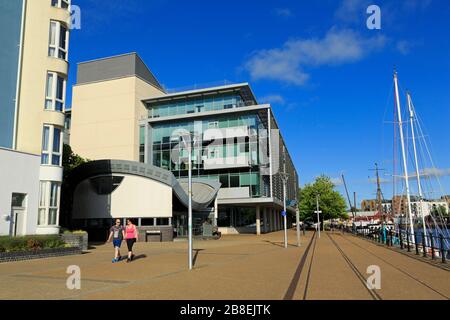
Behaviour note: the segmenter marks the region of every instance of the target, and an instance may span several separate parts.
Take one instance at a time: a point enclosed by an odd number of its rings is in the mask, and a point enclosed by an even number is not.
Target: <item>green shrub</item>
[[[56,235],[45,235],[43,236],[37,235],[33,236],[15,237],[0,237],[0,252],[8,252],[29,251],[33,251],[50,248],[61,248],[65,247],[65,243]]]

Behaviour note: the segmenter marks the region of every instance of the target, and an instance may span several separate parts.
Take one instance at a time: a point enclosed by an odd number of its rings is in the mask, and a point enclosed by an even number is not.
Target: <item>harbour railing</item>
[[[412,252],[414,251],[417,256],[421,256],[435,260],[439,259],[445,264],[449,258],[450,250],[450,237],[445,236],[437,230],[431,230],[438,233],[435,234],[428,232],[423,236],[423,232],[419,232],[417,231],[412,234],[410,230],[386,230],[378,229],[361,228],[353,230],[347,229],[345,230],[356,235],[390,247],[395,247],[408,252]]]

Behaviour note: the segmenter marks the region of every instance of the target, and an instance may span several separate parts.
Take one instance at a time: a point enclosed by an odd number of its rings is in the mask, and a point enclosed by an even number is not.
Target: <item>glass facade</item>
[[[17,0],[15,1],[2,1],[0,13],[0,40],[1,45],[0,74],[0,147],[12,148],[13,144],[15,113],[15,105],[18,74],[18,70],[20,43],[22,16],[22,12],[23,0]]]
[[[178,115],[191,114],[201,112],[230,109],[254,103],[244,102],[240,96],[236,94],[223,94],[219,95],[204,97],[196,99],[179,99],[175,102],[158,103],[150,106],[149,113],[149,118],[154,118]]]
[[[197,121],[184,121],[156,124],[151,127],[152,164],[170,171],[178,178],[188,177],[187,150],[180,136],[191,132],[197,137],[195,145],[192,151],[193,168],[193,177],[216,180],[222,182],[222,188],[241,188],[248,187],[250,196],[255,197],[261,196],[261,178],[259,172],[259,137],[258,133],[263,127],[257,114],[233,114],[207,117]],[[231,166],[208,167],[207,161],[211,159],[231,163]],[[241,134],[228,136],[228,132],[223,130],[224,135],[219,138],[217,134],[221,129],[231,129],[241,128]],[[233,165],[234,159],[245,159],[245,164]],[[216,131],[216,136],[207,134],[210,128]]]

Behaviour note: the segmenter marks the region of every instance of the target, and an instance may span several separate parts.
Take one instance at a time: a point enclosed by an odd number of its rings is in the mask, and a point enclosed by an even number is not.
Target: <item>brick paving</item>
[[[177,299],[218,299],[222,300],[237,299],[275,300],[288,299],[300,300],[307,299],[382,300],[397,299],[450,299],[450,272],[445,270],[351,235],[336,233],[321,233],[320,239],[312,230],[302,237],[302,247],[296,247],[295,230],[289,230],[289,245],[286,250],[283,246],[283,231],[259,236],[251,235],[235,235],[223,236],[221,240],[194,241],[195,270],[188,272],[187,267],[187,242],[153,243],[137,243],[135,248],[138,259],[128,264],[124,262],[111,264],[113,249],[111,244],[100,245],[81,255],[0,264],[0,299]],[[67,277],[66,270],[69,265],[78,265],[81,270],[81,290],[69,290],[66,286]],[[367,268],[371,265],[379,266],[381,271],[381,290],[370,290],[366,288]],[[124,245],[122,255],[126,249]]]

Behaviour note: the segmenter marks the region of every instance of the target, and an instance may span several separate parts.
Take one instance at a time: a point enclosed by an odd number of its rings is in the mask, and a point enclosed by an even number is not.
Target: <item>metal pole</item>
[[[283,147],[283,171],[282,175],[283,185],[283,198],[284,218],[284,247],[286,248],[288,247],[287,232],[287,216],[286,195],[287,181],[288,177],[286,171],[286,152],[284,144]]]
[[[405,178],[405,184],[407,196],[407,211],[409,218],[410,222],[410,226],[411,236],[415,235],[412,216],[411,203],[409,183],[408,170],[406,158],[407,157],[405,149],[405,145],[403,128],[403,124],[401,112],[400,98],[399,96],[398,79],[396,71],[394,75],[395,96],[397,109],[397,113],[399,126],[400,137],[402,153],[403,162],[403,166]]]
[[[287,238],[287,220],[286,195],[286,179],[283,179],[283,193],[284,211],[284,247],[286,248],[288,247]]]
[[[300,231],[300,227],[299,223],[300,224],[299,210],[297,207],[296,214],[296,224],[297,240],[297,246],[299,247],[301,246]],[[298,204],[297,205],[298,207]]]
[[[189,270],[192,270],[193,266],[193,256],[192,258],[193,250],[192,227],[192,161],[191,157],[192,157],[191,153],[192,151],[191,136],[189,136],[189,140],[188,155],[188,196],[189,200],[188,205],[188,244],[189,242],[188,248]]]
[[[316,205],[317,209],[316,214],[317,212],[317,217],[318,223],[317,221],[318,236],[320,239],[320,225],[319,208],[319,196],[317,193],[316,200]]]
[[[414,122],[415,114],[414,112],[410,94],[408,91],[407,95],[407,99],[410,116],[410,126],[412,137],[414,155],[415,167],[417,179],[418,188],[419,196],[419,212],[422,219],[423,234],[426,235],[426,230],[425,215],[423,203],[423,196],[421,184],[421,178],[419,168],[415,138]],[[425,243],[428,247],[428,242],[425,236]]]

